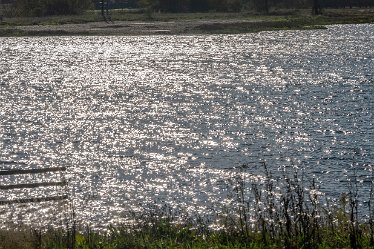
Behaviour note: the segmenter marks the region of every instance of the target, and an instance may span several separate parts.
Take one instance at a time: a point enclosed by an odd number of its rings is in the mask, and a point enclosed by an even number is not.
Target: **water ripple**
[[[189,214],[209,215],[227,202],[228,191],[220,187],[220,182],[234,178],[233,169],[244,163],[250,165],[250,178],[261,175],[260,162],[265,161],[274,172],[290,167],[303,168],[309,177],[315,177],[323,184],[323,190],[333,196],[346,190],[342,181],[351,175],[353,167],[358,169],[360,178],[366,179],[373,164],[373,90],[374,53],[372,43],[373,25],[336,25],[326,30],[265,32],[243,35],[115,37],[60,37],[0,38],[0,168],[5,169],[10,167],[31,168],[58,166],[68,166],[69,192],[73,199],[78,219],[102,226],[130,221],[132,212],[143,212],[149,206],[166,204]],[[4,224],[39,224],[50,223],[53,217],[61,213],[58,206],[42,203],[35,205],[13,205],[0,213]],[[46,194],[57,194],[58,190],[49,188],[36,191],[0,191],[3,199]],[[23,177],[9,177],[0,180],[6,184],[34,180]],[[45,175],[43,179],[54,179],[55,175]],[[9,166],[8,161],[23,163]],[[40,221],[40,213],[46,218]]]

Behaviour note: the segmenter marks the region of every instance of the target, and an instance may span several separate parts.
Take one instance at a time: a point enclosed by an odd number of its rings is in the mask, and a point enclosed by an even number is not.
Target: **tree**
[[[140,0],[139,5],[142,9],[143,8],[148,19],[152,19],[153,13],[158,6],[159,5],[158,1],[148,0]]]
[[[190,11],[197,12],[205,12],[209,11],[210,7],[209,2],[208,0],[190,0]]]

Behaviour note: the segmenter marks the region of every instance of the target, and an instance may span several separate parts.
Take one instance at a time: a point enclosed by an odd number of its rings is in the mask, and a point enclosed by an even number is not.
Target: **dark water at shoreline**
[[[373,113],[374,107],[374,68],[373,25],[332,26],[327,30],[266,32],[244,35],[115,37],[70,37],[0,38],[0,168],[68,167],[69,193],[73,196],[78,219],[102,225],[127,221],[131,212],[142,212],[150,206],[166,204],[190,214],[207,215],[227,202],[227,194],[219,184],[235,175],[234,169],[244,163],[249,165],[248,175],[255,177],[262,174],[261,162],[265,161],[274,172],[295,168],[303,169],[305,179],[316,178],[330,197],[338,197],[339,193],[346,191],[347,181],[355,174],[361,183],[363,200],[370,184],[369,178],[374,159]],[[1,213],[2,219],[11,223],[42,224],[50,222],[56,212],[51,204],[10,205]],[[38,194],[33,191],[1,191],[1,198],[7,199]],[[28,177],[2,177],[2,184],[22,182]],[[47,188],[45,192],[56,194],[56,190]],[[45,179],[57,176],[44,175]],[[8,162],[24,163],[19,165]],[[46,220],[39,219],[41,214]]]

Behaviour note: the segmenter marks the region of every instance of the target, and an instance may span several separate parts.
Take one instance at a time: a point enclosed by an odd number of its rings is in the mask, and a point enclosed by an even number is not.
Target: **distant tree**
[[[139,0],[139,7],[144,8],[146,11],[153,10],[153,11],[158,10],[166,12],[185,12],[190,10],[190,4],[191,0]]]
[[[210,10],[221,11],[219,12],[230,11],[234,11],[236,12],[241,10],[243,5],[243,0],[139,0],[139,7],[144,8],[145,11],[148,12],[151,10],[159,10],[165,12],[206,12]]]
[[[241,11],[242,9],[251,10],[255,10],[260,13],[268,13],[271,8],[282,8],[286,9],[301,8],[308,8],[312,7],[312,11],[314,15],[321,14],[323,8],[367,7],[374,6],[374,0],[126,0],[129,1],[136,1],[140,7],[148,6],[152,6],[151,9],[164,11],[165,12],[198,12],[217,11],[221,12],[232,11]]]
[[[209,0],[209,5],[211,10],[219,11],[220,12],[237,12],[241,10],[242,8],[242,4],[243,0]]]
[[[190,11],[195,12],[205,12],[209,11],[210,7],[209,2],[208,0],[190,0]]]
[[[159,5],[158,1],[150,0],[140,0],[139,3],[139,7],[143,8],[148,19],[152,19],[153,13],[158,6]]]
[[[159,6],[160,10],[170,12],[185,12],[189,11],[190,5],[190,0],[159,0]]]
[[[241,0],[227,0],[227,3],[228,11],[233,12],[238,12],[242,10],[243,6],[243,1]]]

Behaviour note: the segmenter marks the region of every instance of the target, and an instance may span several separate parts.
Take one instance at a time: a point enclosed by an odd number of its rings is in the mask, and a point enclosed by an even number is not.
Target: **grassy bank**
[[[150,16],[148,16],[143,13],[129,12],[120,10],[112,11],[111,17],[114,23],[106,24],[103,22],[99,12],[89,11],[81,15],[67,16],[35,17],[29,17],[5,18],[0,24],[0,36],[27,36],[50,35],[131,35],[154,34],[154,30],[163,30],[167,29],[167,34],[197,34],[242,33],[255,32],[267,30],[302,29],[307,29],[324,28],[325,25],[336,24],[347,24],[370,23],[374,23],[374,9],[325,9],[323,15],[315,16],[310,15],[310,10],[281,10],[275,11],[268,15],[258,15],[254,13],[181,13],[177,14],[165,13],[155,13]],[[146,27],[138,26],[132,30],[125,26],[135,22],[146,22],[155,26],[153,31]],[[90,28],[89,24],[98,22],[103,23],[100,29],[93,27]],[[76,30],[66,29],[66,24],[72,25],[77,24]],[[37,26],[44,26],[43,30],[34,28]],[[78,24],[87,24],[87,26],[79,27]]]
[[[285,235],[284,237],[271,237],[270,233],[261,231],[255,232],[251,232],[246,235],[233,231],[220,231],[202,232],[192,228],[187,225],[175,225],[166,220],[145,226],[138,230],[134,230],[125,227],[119,228],[112,228],[110,233],[103,234],[95,233],[89,230],[75,234],[75,241],[71,240],[64,231],[51,230],[42,233],[38,231],[33,230],[13,232],[5,231],[0,231],[0,248],[5,249],[60,249],[64,248],[89,249],[94,248],[109,249],[142,248],[156,249],[169,248],[219,248],[236,249],[240,248],[267,249],[293,248],[338,249],[360,248],[365,249],[369,249],[374,248],[367,230],[362,229],[360,234],[359,241],[352,242],[349,226],[344,226],[336,227],[335,230],[327,229],[323,229],[316,236],[316,240],[309,240],[301,234],[295,237],[290,238]]]
[[[248,177],[248,168],[244,164],[227,183],[231,198],[230,204],[217,212],[216,220],[212,222],[206,221],[201,217],[189,217],[182,221],[170,212],[173,207],[157,208],[133,217],[137,224],[109,227],[106,232],[95,232],[88,226],[67,225],[68,230],[45,229],[25,229],[18,231],[0,231],[0,248],[4,249],[91,248],[113,249],[128,248],[254,248],[323,249],[359,248],[366,249],[374,248],[374,211],[372,206],[374,199],[374,175],[372,175],[369,199],[361,200],[358,193],[360,187],[355,175],[351,177],[347,186],[347,192],[342,193],[338,203],[329,203],[314,180],[308,181],[303,175],[296,171],[291,174],[285,174],[283,179],[275,180],[271,173],[265,165],[261,182]],[[363,204],[368,207],[366,218],[362,218],[359,214]]]
[[[311,238],[302,233],[302,227],[299,234],[291,237],[285,233],[284,235],[274,237],[270,231],[251,231],[245,234],[238,230],[205,231],[197,229],[187,224],[183,225],[176,225],[167,220],[162,220],[157,222],[145,225],[141,227],[124,227],[110,228],[110,232],[104,234],[92,232],[88,228],[83,231],[75,233],[74,242],[66,231],[59,230],[37,231],[39,230],[7,231],[0,231],[0,241],[2,249],[36,249],[81,248],[96,248],[109,249],[132,248],[262,248],[266,249],[271,248],[277,249],[282,248],[320,248],[329,249],[358,248],[367,249],[374,248],[369,226],[364,224],[359,224],[359,230],[356,235],[353,235],[349,223],[338,225],[333,228],[327,227],[320,227]]]

